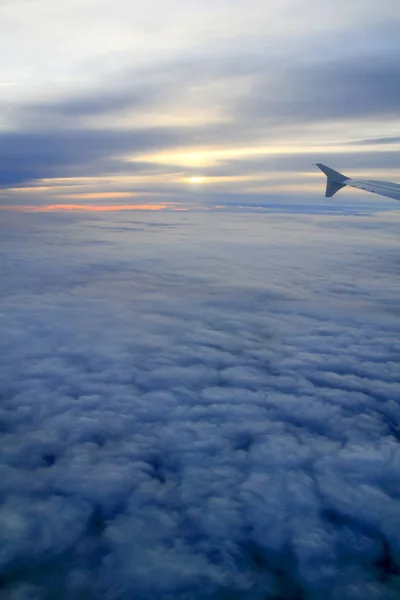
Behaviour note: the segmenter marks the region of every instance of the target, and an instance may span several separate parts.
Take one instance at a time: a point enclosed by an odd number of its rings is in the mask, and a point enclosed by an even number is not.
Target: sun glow
[[[249,159],[261,156],[281,156],[293,154],[307,154],[314,155],[330,153],[340,154],[344,152],[359,153],[377,152],[375,145],[356,144],[352,145],[344,143],[332,144],[319,143],[315,144],[307,143],[300,139],[297,143],[280,144],[268,146],[216,147],[181,150],[177,148],[164,152],[160,152],[138,155],[127,159],[128,162],[142,161],[157,164],[165,164],[196,169],[206,168],[228,160],[243,159]],[[381,145],[380,151],[391,152],[395,148],[393,144]]]
[[[205,182],[206,181],[206,177],[202,176],[196,176],[192,177],[190,177],[186,180],[190,183],[193,184],[201,184]]]

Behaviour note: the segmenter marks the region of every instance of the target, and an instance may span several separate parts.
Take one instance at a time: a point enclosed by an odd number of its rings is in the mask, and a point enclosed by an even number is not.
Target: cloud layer
[[[126,215],[94,216],[5,214],[0,237],[7,252],[2,268],[1,339],[1,450],[0,567],[3,598],[202,599],[397,599],[400,569],[399,471],[399,394],[398,219],[385,217],[257,216],[196,214]]]

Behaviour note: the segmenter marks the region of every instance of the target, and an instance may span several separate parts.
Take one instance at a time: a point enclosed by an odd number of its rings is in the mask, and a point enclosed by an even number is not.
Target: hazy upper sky
[[[189,0],[134,2],[126,0],[73,0],[63,3],[52,0],[3,0],[0,5],[0,205],[147,205],[180,207],[259,202],[318,197],[323,193],[323,177],[311,164],[321,159],[349,173],[398,180],[400,139],[400,40],[399,35],[400,9],[397,0],[340,0],[333,2],[310,0],[247,0]]]

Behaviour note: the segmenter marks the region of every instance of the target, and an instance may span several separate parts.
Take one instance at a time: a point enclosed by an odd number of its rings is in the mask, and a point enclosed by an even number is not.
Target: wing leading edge
[[[400,201],[400,184],[385,181],[365,180],[352,179],[332,169],[321,163],[317,163],[318,168],[327,176],[327,182],[325,196],[328,197],[332,197],[341,189],[346,186],[352,187],[387,197]]]

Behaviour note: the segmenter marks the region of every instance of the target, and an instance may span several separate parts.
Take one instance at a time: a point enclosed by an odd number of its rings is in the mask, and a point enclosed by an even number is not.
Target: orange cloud
[[[67,204],[56,204],[36,206],[30,205],[6,205],[0,206],[0,209],[5,210],[10,210],[20,212],[42,212],[65,211],[116,211],[139,210],[148,210],[152,211],[167,210],[187,210],[186,208],[171,204],[166,203],[162,204],[130,204],[118,205],[103,205]]]

